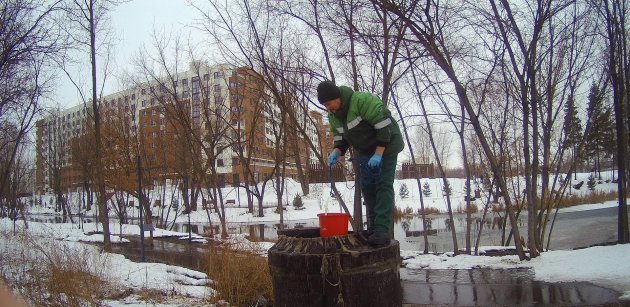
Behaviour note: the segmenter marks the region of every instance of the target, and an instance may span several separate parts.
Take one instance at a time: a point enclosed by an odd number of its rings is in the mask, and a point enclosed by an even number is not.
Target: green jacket
[[[350,145],[358,150],[360,155],[372,155],[377,145],[385,147],[384,156],[397,155],[404,147],[401,133],[397,122],[392,118],[391,113],[377,96],[364,92],[355,92],[350,88],[346,86],[338,86],[341,93],[341,106],[336,114],[331,112],[328,113],[328,118],[331,129],[334,135],[334,147],[339,148],[344,155]]]

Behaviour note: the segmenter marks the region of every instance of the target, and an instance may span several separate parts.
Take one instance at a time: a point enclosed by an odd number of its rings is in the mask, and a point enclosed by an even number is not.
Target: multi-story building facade
[[[293,142],[285,142],[296,129],[280,129],[282,113],[279,106],[266,91],[258,74],[248,68],[238,68],[227,65],[208,65],[197,62],[191,64],[187,71],[133,85],[127,89],[103,97],[99,105],[102,127],[103,160],[107,175],[105,179],[111,185],[121,185],[131,189],[137,185],[136,156],[140,156],[145,170],[143,180],[150,185],[162,180],[178,180],[184,175],[204,181],[210,173],[218,174],[215,181],[209,179],[204,183],[221,185],[261,180],[268,177],[282,165],[286,176],[296,177],[298,163],[306,168],[317,157],[305,139],[320,147],[329,132],[318,111],[309,111],[310,119],[297,117],[306,134],[295,134]],[[57,110],[47,117],[37,122],[36,141],[37,159],[36,184],[38,193],[52,192],[55,187],[65,191],[86,185],[92,180],[94,147],[91,102],[63,110]],[[299,150],[278,150],[281,146],[298,146]],[[277,131],[284,131],[282,136]]]

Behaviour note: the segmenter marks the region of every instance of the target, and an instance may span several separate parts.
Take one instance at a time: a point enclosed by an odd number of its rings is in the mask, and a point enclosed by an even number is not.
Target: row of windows
[[[188,86],[188,79],[187,78],[173,81],[173,86],[176,87],[180,84],[184,87]],[[224,74],[223,72],[215,72],[213,73],[214,79],[218,79],[223,78]],[[199,78],[198,76],[195,76],[191,78],[191,82],[194,87],[194,83],[198,84]],[[210,78],[208,73],[203,75],[203,80],[208,82]]]

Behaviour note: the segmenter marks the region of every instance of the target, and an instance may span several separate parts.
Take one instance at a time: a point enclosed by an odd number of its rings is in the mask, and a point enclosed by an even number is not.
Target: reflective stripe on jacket
[[[334,146],[340,149],[344,154],[350,145],[357,149],[361,155],[372,155],[377,145],[385,147],[384,155],[394,155],[400,152],[404,147],[401,133],[397,122],[392,118],[391,113],[383,104],[380,98],[372,94],[364,92],[355,92],[347,86],[339,86],[341,94],[341,106],[337,113],[328,112],[328,118],[331,129],[334,135]]]

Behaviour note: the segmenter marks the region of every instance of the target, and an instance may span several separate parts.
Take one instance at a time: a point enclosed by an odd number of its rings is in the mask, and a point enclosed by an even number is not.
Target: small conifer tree
[[[402,184],[399,191],[399,196],[403,199],[405,199],[409,197],[409,191],[407,186],[406,183],[402,183]]]
[[[587,186],[591,191],[595,190],[596,183],[595,176],[591,174],[588,178],[587,185]]]
[[[445,196],[450,195],[448,196],[452,195],[452,189],[447,179],[443,188],[443,195]]]
[[[298,194],[296,194],[294,198],[292,203],[295,208],[302,208],[304,204],[302,199],[300,195]]]
[[[428,197],[432,194],[430,186],[428,182],[425,182],[423,185],[422,192],[425,197]]]

